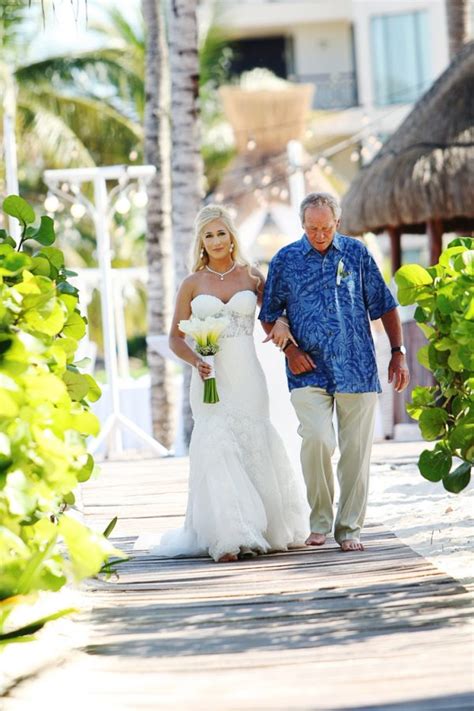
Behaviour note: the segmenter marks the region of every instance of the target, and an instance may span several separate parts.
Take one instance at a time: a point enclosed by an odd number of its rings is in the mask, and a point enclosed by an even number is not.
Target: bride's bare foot
[[[236,562],[238,559],[237,554],[227,553],[220,557],[217,562],[220,563]]]
[[[310,536],[309,536],[305,542],[305,545],[310,546],[323,546],[326,541],[326,535],[324,534],[311,532]]]
[[[364,547],[360,541],[356,539],[347,539],[340,542],[340,547],[343,552],[356,551],[363,551]]]

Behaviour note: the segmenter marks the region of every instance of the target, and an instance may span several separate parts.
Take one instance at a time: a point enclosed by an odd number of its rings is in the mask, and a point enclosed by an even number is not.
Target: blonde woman
[[[292,470],[281,440],[270,422],[268,394],[264,374],[256,355],[253,336],[256,305],[261,302],[264,284],[264,276],[242,258],[235,228],[229,213],[223,206],[209,205],[200,210],[195,222],[194,266],[191,273],[180,285],[169,340],[173,352],[194,368],[190,394],[194,425],[190,449],[190,471],[188,505],[184,527],[164,534],[154,553],[169,557],[181,555],[209,555],[217,562],[229,562],[261,553],[303,545],[308,533],[308,508],[303,481]],[[178,326],[181,319],[187,319],[193,314],[198,317],[225,315],[230,321],[220,340],[220,350],[214,360],[220,401],[215,404],[203,404],[203,381],[210,368],[188,344]],[[279,344],[283,346],[288,338],[286,333]]]

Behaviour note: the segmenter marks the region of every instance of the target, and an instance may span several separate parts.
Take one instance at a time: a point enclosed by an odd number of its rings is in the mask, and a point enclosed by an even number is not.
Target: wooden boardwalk
[[[364,540],[367,549],[364,554],[342,554],[333,542],[324,547],[267,556],[220,566],[207,559],[160,560],[147,555],[136,555],[121,567],[118,581],[88,583],[85,596],[92,609],[76,624],[88,626],[88,645],[39,677],[16,686],[0,707],[6,711],[28,711],[33,708],[94,710],[189,709],[217,710],[258,709],[369,709],[376,711],[407,709],[432,711],[472,709],[472,635],[469,625],[470,595],[461,585],[425,561],[379,524],[369,522]],[[120,521],[113,535],[117,545],[130,552],[137,533],[157,532],[180,523],[185,504],[187,460],[124,462],[105,465],[100,479],[86,486],[85,507],[88,522],[101,528],[116,514]]]

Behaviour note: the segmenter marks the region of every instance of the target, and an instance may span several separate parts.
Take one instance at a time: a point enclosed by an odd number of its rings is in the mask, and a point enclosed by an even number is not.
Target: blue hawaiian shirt
[[[289,389],[311,386],[325,389],[329,393],[381,392],[369,319],[374,320],[396,307],[397,303],[386,285],[372,256],[360,241],[336,233],[329,250],[323,255],[313,248],[305,234],[300,240],[281,249],[271,261],[259,320],[271,323],[286,312],[292,332],[300,347],[311,356],[317,367],[311,372],[295,375],[287,369]]]

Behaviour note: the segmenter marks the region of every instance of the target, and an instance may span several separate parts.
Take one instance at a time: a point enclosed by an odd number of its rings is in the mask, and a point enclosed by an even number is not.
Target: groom
[[[397,305],[371,255],[361,241],[338,234],[341,210],[338,201],[329,193],[311,193],[301,202],[300,215],[304,233],[301,239],[281,249],[271,261],[260,317],[267,333],[280,316],[286,314],[291,332],[298,346],[289,340],[283,349],[287,360],[287,373],[292,402],[300,424],[298,432],[302,438],[301,460],[311,512],[308,545],[323,545],[333,526],[333,508],[334,486],[331,458],[336,446],[333,418],[334,407],[337,415],[337,433],[340,455],[337,472],[340,489],[340,498],[334,526],[335,538],[343,551],[363,551],[360,538],[367,502],[371,448],[374,428],[377,392],[381,392],[369,320],[381,319],[391,345],[392,354],[387,377],[399,393],[407,387],[409,378]]]

